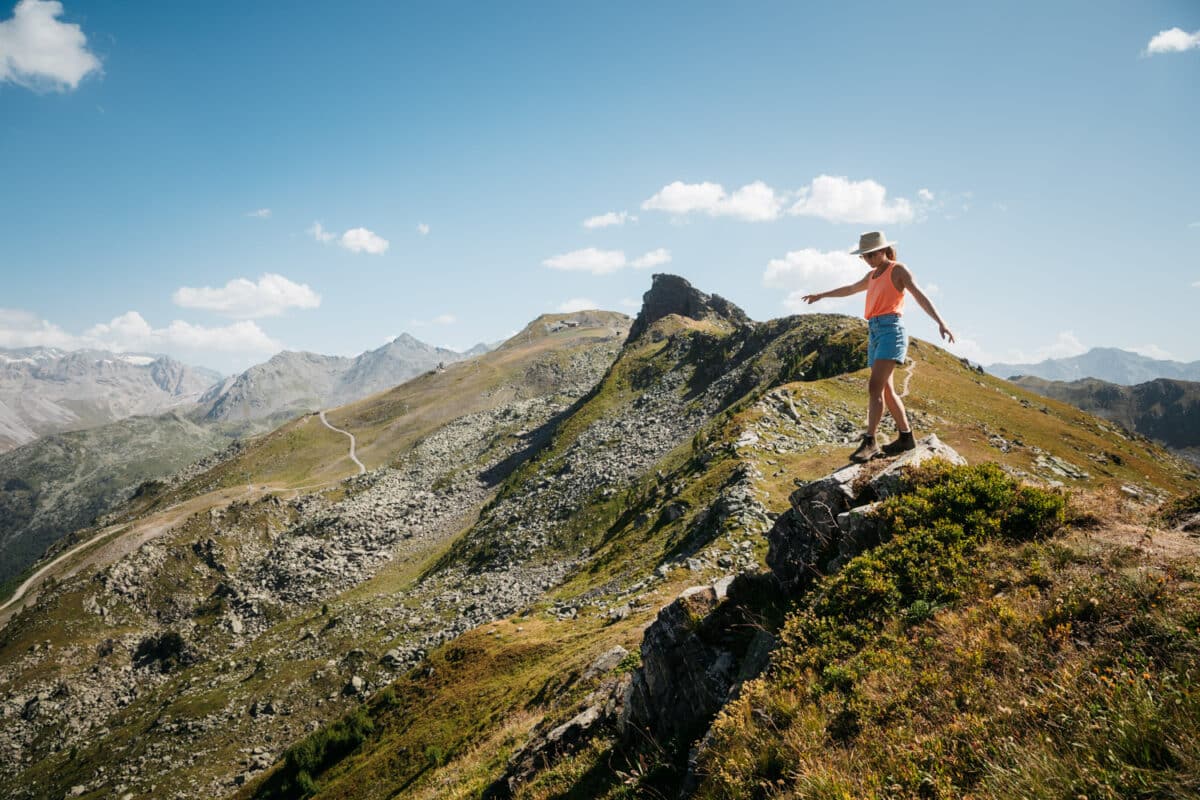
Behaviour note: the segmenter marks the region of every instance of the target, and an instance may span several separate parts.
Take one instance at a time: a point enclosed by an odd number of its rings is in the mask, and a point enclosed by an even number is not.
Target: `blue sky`
[[[1183,360],[1200,359],[1195,308],[1200,300],[1200,160],[1200,5],[1193,2],[925,3],[839,4],[835,10],[797,3],[162,3],[0,1],[0,345],[102,346],[163,352],[228,373],[266,359],[277,347],[352,355],[405,333],[459,349],[507,336],[541,313],[587,305],[634,313],[654,271],[673,272],[734,301],[759,320],[795,313],[798,296],[856,278],[863,268],[845,255],[863,230],[884,229],[961,341],[955,351],[986,363],[1075,354],[1093,346],[1116,346]],[[936,327],[910,302],[911,331],[935,339]],[[861,297],[804,310],[861,313]]]

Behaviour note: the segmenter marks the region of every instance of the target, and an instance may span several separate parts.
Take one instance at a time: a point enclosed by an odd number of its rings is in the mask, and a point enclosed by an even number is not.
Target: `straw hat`
[[[861,234],[858,249],[851,252],[850,255],[861,255],[883,249],[883,248],[895,246],[898,242],[888,241],[884,233],[880,231],[873,231]]]

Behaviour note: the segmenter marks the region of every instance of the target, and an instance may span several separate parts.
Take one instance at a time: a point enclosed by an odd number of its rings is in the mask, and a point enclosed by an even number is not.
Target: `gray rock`
[[[913,467],[932,459],[940,459],[956,465],[964,465],[968,463],[954,449],[942,442],[934,433],[917,441],[917,447],[900,455],[882,471],[873,477],[869,483],[873,494],[879,500],[895,494],[902,489],[902,470]]]
[[[685,590],[676,600],[660,611],[655,621],[646,630],[641,647],[642,665],[634,674],[628,700],[621,718],[621,730],[645,729],[667,738],[673,735],[689,736],[724,703],[732,677],[733,659],[720,648],[703,641],[696,633],[698,623],[715,608],[720,600],[712,586],[697,586]]]
[[[586,680],[592,680],[611,671],[628,655],[628,651],[620,646],[615,646],[598,657],[585,671],[582,677]]]

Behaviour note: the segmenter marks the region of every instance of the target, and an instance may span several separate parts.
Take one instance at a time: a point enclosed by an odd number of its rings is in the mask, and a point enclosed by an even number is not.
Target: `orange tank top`
[[[869,278],[865,306],[865,318],[870,319],[877,316],[889,314],[902,314],[904,305],[905,295],[904,290],[896,288],[892,281],[891,274],[896,262],[890,262],[881,275]]]

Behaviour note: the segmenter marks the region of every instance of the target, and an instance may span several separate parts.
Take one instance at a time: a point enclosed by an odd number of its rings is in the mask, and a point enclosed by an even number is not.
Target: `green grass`
[[[1061,497],[1018,486],[987,465],[953,470],[910,495],[888,500],[880,510],[894,531],[894,539],[857,558],[804,599],[785,624],[769,675],[749,683],[714,724],[711,747],[703,756],[700,797],[988,797],[1178,797],[1196,793],[1200,740],[1194,733],[1200,701],[1189,678],[1200,666],[1200,596],[1171,564],[1113,571],[1103,550],[1090,543],[1043,538],[1061,518]]]
[[[639,623],[632,619],[608,628],[596,622],[554,620],[538,615],[501,621],[468,633],[434,651],[423,664],[332,725],[324,727],[292,747],[280,767],[237,795],[242,798],[299,797],[310,786],[327,798],[383,798],[407,789],[415,791],[441,769],[452,765],[459,770],[458,783],[485,784],[494,778],[504,759],[480,753],[480,743],[505,741],[510,753],[522,736],[504,735],[515,727],[524,732],[552,706],[576,703],[594,684],[581,682],[581,671],[602,652],[616,642],[631,648],[638,637]]]

